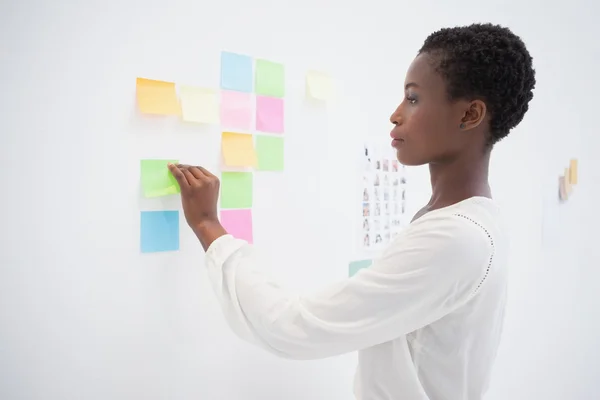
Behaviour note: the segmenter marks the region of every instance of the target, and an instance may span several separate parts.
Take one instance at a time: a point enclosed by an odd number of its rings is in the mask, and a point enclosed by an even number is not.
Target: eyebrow
[[[405,90],[409,88],[410,87],[417,87],[418,89],[419,85],[418,85],[414,82],[410,82],[405,85]]]

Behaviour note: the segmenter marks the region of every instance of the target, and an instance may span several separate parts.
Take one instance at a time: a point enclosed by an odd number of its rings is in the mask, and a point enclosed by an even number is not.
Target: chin
[[[418,166],[423,165],[429,163],[426,161],[424,161],[418,157],[415,157],[413,153],[412,155],[406,153],[406,152],[399,149],[396,152],[396,157],[400,164],[404,165],[405,166]]]

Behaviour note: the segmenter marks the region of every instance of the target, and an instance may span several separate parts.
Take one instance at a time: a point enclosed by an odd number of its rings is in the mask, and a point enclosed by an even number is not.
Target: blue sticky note
[[[253,59],[248,56],[240,54],[228,52],[221,52],[221,89],[251,93],[253,89]]]
[[[366,260],[360,260],[351,262],[349,265],[349,276],[351,277],[357,273],[360,269],[367,268],[372,264],[372,260],[368,259],[364,259]]]
[[[141,228],[140,232],[141,236],[141,253],[147,253],[179,250],[179,211],[141,211]]]

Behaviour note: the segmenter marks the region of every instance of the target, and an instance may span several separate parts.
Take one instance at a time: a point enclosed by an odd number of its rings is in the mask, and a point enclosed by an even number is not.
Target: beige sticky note
[[[569,179],[570,183],[574,185],[578,183],[578,160],[576,159],[571,159],[570,161],[569,174]]]
[[[223,160],[226,166],[235,167],[256,167],[257,163],[257,157],[254,144],[253,137],[251,134],[247,134],[228,132],[222,132],[222,150]]]
[[[306,79],[306,87],[307,95],[313,98],[321,100],[328,100],[332,98],[333,94],[333,82],[330,76],[326,73],[312,70],[307,72]]]
[[[183,85],[179,87],[179,94],[181,99],[182,117],[183,121],[212,124],[217,124],[219,121],[219,103],[217,91],[213,89]]]
[[[138,106],[142,113],[165,115],[181,115],[181,108],[178,100],[174,83],[156,80],[141,78],[137,78],[136,87]]]

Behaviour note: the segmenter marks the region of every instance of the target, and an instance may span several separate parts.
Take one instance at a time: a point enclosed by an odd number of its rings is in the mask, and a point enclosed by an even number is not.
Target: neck
[[[488,179],[490,152],[486,151],[485,153],[478,152],[458,158],[448,163],[429,163],[432,189],[432,195],[427,208],[432,209],[441,208],[475,196],[492,197]]]

